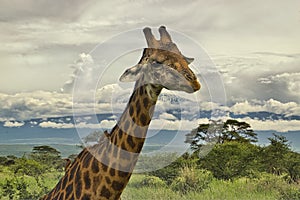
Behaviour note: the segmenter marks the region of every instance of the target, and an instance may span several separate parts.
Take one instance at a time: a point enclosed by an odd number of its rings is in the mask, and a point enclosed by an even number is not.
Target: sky
[[[300,1],[296,0],[281,1],[281,0],[252,1],[236,0],[226,1],[214,0],[210,1],[150,0],[141,1],[133,0],[105,1],[69,1],[65,0],[59,1],[32,1],[1,0],[0,13],[0,120],[10,120],[14,119],[23,120],[34,117],[61,116],[72,113],[72,95],[71,90],[76,78],[75,74],[83,68],[91,75],[95,74],[92,68],[88,69],[89,53],[98,45],[117,35],[130,30],[141,29],[147,26],[156,28],[163,24],[169,29],[184,34],[202,47],[215,65],[224,85],[218,86],[224,88],[226,95],[227,109],[242,113],[265,110],[288,115],[300,115],[300,8]],[[139,59],[139,52],[122,60],[123,66],[108,75],[111,80],[116,80],[127,67]],[[206,86],[200,91],[201,101],[210,101],[210,94]],[[184,53],[182,41],[175,41]],[[139,39],[143,39],[142,32]]]

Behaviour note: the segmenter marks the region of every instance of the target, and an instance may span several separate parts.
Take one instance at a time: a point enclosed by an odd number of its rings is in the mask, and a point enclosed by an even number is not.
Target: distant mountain
[[[232,118],[244,118],[248,117],[252,119],[258,119],[263,121],[268,120],[300,120],[300,116],[293,115],[291,116],[287,116],[282,114],[278,114],[264,111],[259,111],[261,112],[249,112],[246,114],[237,114],[230,112],[230,115],[228,115]]]

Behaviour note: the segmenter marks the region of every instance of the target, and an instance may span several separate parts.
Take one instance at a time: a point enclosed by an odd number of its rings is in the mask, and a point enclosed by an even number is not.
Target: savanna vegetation
[[[224,199],[284,199],[289,200],[300,199],[300,154],[291,150],[289,141],[285,137],[274,134],[269,140],[269,144],[265,146],[258,146],[256,134],[247,123],[234,120],[227,120],[226,122],[214,121],[208,124],[201,124],[195,129],[186,135],[186,142],[190,144],[192,150],[179,157],[175,154],[167,153],[149,157],[141,156],[136,169],[145,172],[133,175],[122,196],[122,200],[143,199],[179,200]],[[60,152],[49,146],[35,146],[31,153],[22,157],[8,156],[0,157],[0,199],[37,199],[52,188],[63,174],[66,161],[61,156]],[[176,160],[162,169],[158,165],[164,166],[171,160]],[[69,159],[73,159],[75,155],[71,155]]]

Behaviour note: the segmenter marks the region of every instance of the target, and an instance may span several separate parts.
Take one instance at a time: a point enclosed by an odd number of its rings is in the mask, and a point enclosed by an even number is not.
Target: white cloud
[[[109,84],[111,85],[107,85],[97,90],[96,98],[98,102],[105,103],[126,103],[129,99],[131,93],[133,89],[131,88],[122,88],[120,85],[116,84]]]
[[[216,1],[197,1],[186,3],[179,1],[142,1],[88,1],[84,2],[78,1],[69,2],[65,1],[51,4],[44,0],[37,2],[30,0],[25,2],[13,1],[2,1],[0,10],[1,14],[0,19],[1,39],[0,56],[2,65],[1,78],[2,91],[11,92],[18,92],[22,90],[31,90],[35,89],[48,90],[58,89],[67,79],[67,75],[70,70],[67,66],[82,52],[88,52],[97,44],[104,41],[114,35],[126,30],[148,26],[156,27],[163,24],[175,30],[181,31],[193,38],[210,52],[226,53],[231,52],[271,51],[278,52],[294,52],[299,53],[299,47],[298,43],[300,34],[299,23],[299,1],[292,0],[288,3],[279,0],[262,2],[257,0],[249,2],[237,1],[225,4],[221,4]],[[233,82],[237,76],[229,76],[227,80]],[[16,81],[12,86],[6,83],[13,79]],[[173,12],[179,8],[181,12]],[[4,68],[7,73],[3,73]],[[282,13],[287,10],[290,12]]]
[[[213,59],[222,75],[226,92],[227,100],[229,105],[246,100],[256,99],[260,101],[267,101],[270,99],[274,99],[278,101],[286,103],[289,102],[295,102],[300,104],[300,81],[299,77],[300,73],[299,69],[300,59],[298,54],[279,55],[271,53],[271,55],[267,54],[262,54],[254,53],[256,54],[251,54],[236,56],[214,56]],[[205,97],[209,97],[209,94],[204,93]]]
[[[97,124],[92,123],[88,123],[84,122],[83,121],[75,124],[75,128],[81,128],[98,129],[112,129],[117,122],[116,120],[104,120],[100,121],[100,123],[95,123]]]
[[[287,116],[295,115],[299,115],[300,105],[295,102],[291,102],[283,103],[279,101],[272,99],[270,99],[266,101],[261,101],[257,100],[238,102],[229,108],[229,110],[235,113],[240,114],[245,114],[249,112],[256,112],[265,111],[278,114],[283,114]]]
[[[103,120],[101,121],[99,126],[102,128],[111,129],[116,125],[117,121],[115,120]]]
[[[153,119],[151,122],[150,127],[151,129],[162,130],[182,130],[189,131],[195,128],[201,123],[209,123],[209,119],[205,118],[201,118],[203,119],[187,120],[171,120],[171,121],[167,119]]]
[[[34,92],[26,92],[14,94],[6,94],[0,93],[0,117],[10,119],[15,119],[20,120],[45,117],[53,116],[72,115],[72,99],[70,95],[55,92],[39,91]]]
[[[256,119],[252,119],[248,117],[243,118],[237,118],[236,120],[240,121],[244,121],[250,124],[252,128],[256,131],[264,131],[271,130],[279,132],[298,131],[300,127],[300,120],[264,120],[264,121]],[[157,119],[152,120],[149,128],[156,130],[172,130],[189,131],[195,128],[200,124],[209,123],[210,119],[206,118],[200,118],[202,119],[188,120],[179,120]],[[82,129],[80,128],[99,129],[112,129],[115,125],[117,123],[116,120],[102,120],[99,124],[95,124],[83,122],[76,123],[76,125],[69,123],[59,123],[48,121],[42,122],[38,125],[43,128],[77,128]],[[14,122],[6,122],[5,125],[7,127],[19,127],[24,125],[24,123]]]
[[[271,130],[279,132],[298,131],[299,131],[300,127],[300,120],[267,120],[263,121],[254,119],[246,118],[237,119],[237,120],[242,121],[244,121],[250,124],[253,129],[258,131],[259,130],[263,130],[268,131],[266,130]]]
[[[98,129],[102,128],[107,129],[112,129],[115,124],[116,124],[116,120],[103,120],[99,123],[88,123],[84,121],[81,121],[74,124],[72,123],[67,123],[59,122],[59,123],[51,121],[45,121],[40,123],[39,126],[43,128],[56,128],[60,129],[71,128],[76,128],[80,129],[84,128],[93,129]]]
[[[285,72],[285,73],[278,74],[269,76],[264,78],[262,78],[262,83],[269,85],[274,84],[272,85],[284,87],[290,95],[292,95],[296,97],[299,97],[300,95],[300,72],[296,72],[290,73]]]
[[[96,113],[108,113],[117,114],[122,113],[129,99],[131,89],[124,89],[118,85],[109,85],[97,90],[96,96],[89,100],[89,96],[82,96],[80,101],[73,102],[71,94],[63,93],[41,91],[22,93],[12,95],[0,93],[0,116],[3,120],[1,121],[14,120],[24,120],[36,118],[42,118],[62,116],[66,116],[75,114],[77,116]],[[281,114],[287,117],[293,115],[299,116],[300,112],[300,105],[296,102],[282,102],[274,99],[262,100],[253,99],[247,100],[236,100],[232,105],[226,106],[220,106],[215,103],[200,100],[198,104],[196,99],[185,99],[191,97],[190,95],[185,96],[180,93],[179,97],[176,93],[164,92],[164,95],[170,95],[169,97],[158,101],[154,112],[158,114],[158,118],[170,120],[176,120],[174,114],[189,117],[187,118],[192,119],[199,115],[200,110],[201,111],[219,110],[225,113],[215,113],[214,116],[225,117],[227,112],[233,112],[237,114],[246,114],[249,112],[253,112],[266,111],[272,113]],[[169,110],[177,111],[177,113],[169,114],[165,113]],[[176,103],[175,99],[176,95],[180,100]],[[170,101],[175,101],[175,103],[170,103]]]
[[[71,79],[66,82],[61,89],[62,92],[73,92],[73,88],[76,80],[77,82],[77,87],[80,87],[82,89],[86,89],[82,91],[90,90],[91,88],[90,84],[93,84],[95,80],[93,80],[97,77],[94,75],[94,68],[97,67],[94,63],[92,56],[90,54],[82,53],[81,53],[78,60],[71,66],[74,70],[73,74],[71,75]]]
[[[24,125],[25,123],[24,122],[10,121],[5,121],[4,125],[2,126],[7,127],[20,127]]]
[[[160,119],[171,120],[176,120],[177,119],[174,115],[167,113],[163,113],[161,114],[160,114],[158,118]]]
[[[74,124],[68,123],[59,123],[48,121],[46,122],[41,122],[39,125],[40,127],[45,128],[60,128],[58,129],[65,128],[74,128]]]

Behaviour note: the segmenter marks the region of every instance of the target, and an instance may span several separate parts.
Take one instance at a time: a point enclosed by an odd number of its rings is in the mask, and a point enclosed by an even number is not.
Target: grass
[[[241,178],[233,181],[228,181],[213,179],[205,189],[200,192],[188,192],[184,194],[173,190],[170,185],[162,184],[159,182],[145,182],[145,180],[149,180],[149,176],[141,174],[134,174],[122,195],[122,200],[151,200],[155,199],[160,200],[232,200],[259,200],[292,199],[290,198],[282,198],[278,189],[279,182],[271,182],[269,186],[264,186],[265,182],[260,182],[254,179]],[[55,186],[61,174],[56,172],[44,174],[45,179],[44,180],[46,187],[50,189]],[[0,170],[0,185],[5,184],[6,179],[10,179],[13,177],[13,173],[7,168],[5,167]],[[28,176],[24,176],[24,179],[28,186],[27,191],[32,192],[37,190],[37,184],[33,177]],[[10,198],[2,196],[1,200],[7,200]],[[0,196],[4,189],[0,187]],[[278,185],[275,187],[272,185]],[[18,199],[17,197],[12,199]]]
[[[278,193],[276,190],[266,191],[257,191],[257,187],[256,187],[255,183],[254,183],[248,179],[238,179],[234,181],[229,181],[215,180],[210,184],[209,188],[200,193],[195,194],[191,194],[189,198],[187,199],[208,199],[206,200],[213,199],[219,199],[238,200],[242,199],[261,200],[261,199],[268,200],[278,199]]]
[[[263,199],[266,200],[270,200],[279,199],[279,193],[274,188],[273,190],[261,191],[257,190],[257,186],[255,182],[251,180],[247,179],[238,179],[235,181],[231,181],[213,180],[210,184],[208,188],[198,193],[192,192],[182,195],[178,191],[173,191],[170,187],[166,186],[154,187],[137,187],[142,181],[145,177],[145,175],[135,174],[131,179],[122,196],[122,200],[130,200],[134,199],[139,200],[150,200],[154,199],[161,200],[217,200],[241,200],[239,199],[248,200],[259,200]]]

